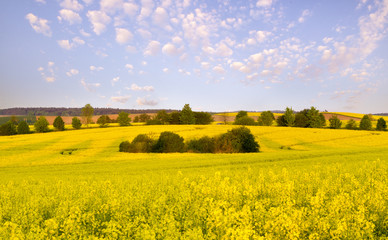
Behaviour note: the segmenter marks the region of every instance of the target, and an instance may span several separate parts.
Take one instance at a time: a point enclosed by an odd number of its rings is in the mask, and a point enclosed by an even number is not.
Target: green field
[[[225,132],[234,127],[229,125],[179,126],[141,126],[98,128],[36,134],[0,137],[0,239],[210,239],[382,239],[388,237],[388,132],[270,127],[249,127],[262,148],[259,153],[239,154],[201,154],[185,153],[157,154],[121,153],[117,150],[121,141],[133,139],[137,134],[144,133],[157,137],[161,131],[173,131],[188,140],[206,135],[214,136]]]

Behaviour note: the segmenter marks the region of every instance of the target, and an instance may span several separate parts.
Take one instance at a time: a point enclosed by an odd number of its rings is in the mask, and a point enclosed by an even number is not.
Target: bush
[[[247,111],[239,111],[236,116],[235,119],[235,121],[240,118],[244,117],[248,117],[248,115]]]
[[[195,124],[200,125],[206,125],[212,123],[214,120],[211,114],[206,112],[194,112],[195,120]]]
[[[247,116],[242,116],[244,117],[236,118],[236,119],[234,123],[234,125],[252,126],[257,125],[256,121],[254,119]]]
[[[258,125],[263,126],[271,126],[273,122],[275,119],[274,114],[270,111],[265,111],[261,113],[258,119]]]
[[[119,146],[119,152],[130,152],[130,147],[131,143],[130,145],[129,141],[123,141],[125,142],[121,142]]]
[[[282,116],[279,116],[276,120],[278,126],[288,126],[288,124],[286,120],[286,116],[284,115],[280,115]]]
[[[370,130],[372,129],[372,125],[370,117],[368,115],[364,115],[360,122],[360,127],[359,125],[360,130]]]
[[[228,131],[228,132],[219,136],[216,140],[216,151],[224,153],[242,153],[255,152],[259,152],[259,144],[255,140],[253,135],[248,128],[244,127],[240,127]]]
[[[180,120],[180,116],[181,116],[180,112],[174,111],[173,113],[172,111],[169,115],[169,124],[176,125],[180,124],[181,123]]]
[[[120,126],[129,126],[130,124],[131,119],[129,118],[129,114],[125,112],[120,112],[118,116],[117,121],[118,122]]]
[[[200,153],[214,153],[215,151],[216,146],[215,143],[215,139],[207,136],[204,136],[203,138],[197,139],[192,140],[187,143],[187,149],[189,152]]]
[[[384,121],[384,117],[383,119],[382,117],[378,119],[377,123],[376,130],[383,131],[385,131],[387,129],[387,125],[385,119]]]
[[[107,127],[108,125],[109,122],[110,124],[110,120],[109,116],[105,115],[102,115],[98,118],[97,123],[98,125],[99,123],[100,127]]]
[[[28,122],[22,121],[18,124],[17,130],[18,134],[28,134],[30,133],[30,129],[28,124],[26,123]]]
[[[145,113],[141,114],[138,118],[138,122],[146,122],[151,119],[151,116]]]
[[[165,131],[160,134],[159,138],[156,143],[153,147],[153,152],[161,153],[178,152],[183,152],[184,150],[184,140],[182,137],[175,133],[167,131]]]
[[[161,125],[163,124],[160,120],[156,118],[151,118],[153,119],[147,120],[145,124],[148,125]]]
[[[16,127],[12,121],[9,121],[5,123],[0,126],[0,135],[4,136],[15,135],[16,133]]]
[[[49,127],[48,129],[49,124],[47,120],[44,116],[40,116],[38,120],[35,122],[34,127],[36,132],[41,133],[49,131]]]
[[[332,116],[329,120],[330,124],[330,128],[333,129],[337,129],[341,128],[342,123],[341,120],[338,119],[337,115],[332,115]]]
[[[54,128],[55,128],[60,131],[66,130],[65,129],[65,124],[63,120],[60,116],[57,116],[54,121],[53,124]]]
[[[355,120],[351,119],[349,120],[348,121],[345,127],[347,129],[348,129],[352,130],[357,129],[357,122]]]
[[[75,129],[80,129],[82,125],[81,120],[79,118],[75,117],[73,117],[72,120],[72,127]]]
[[[131,143],[129,141],[125,141],[120,144],[119,149],[120,152],[143,153],[148,153],[152,152],[153,146],[155,145],[155,141],[147,135],[145,134],[139,134],[133,139]]]

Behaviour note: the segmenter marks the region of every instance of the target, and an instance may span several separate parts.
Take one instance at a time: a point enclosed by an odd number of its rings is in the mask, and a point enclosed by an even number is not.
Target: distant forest
[[[40,107],[42,108],[18,108],[0,109],[0,115],[20,115],[25,116],[29,115],[38,116],[80,116],[82,108],[56,108],[52,107],[46,108]],[[94,115],[103,115],[118,114],[123,111],[133,114],[152,113],[156,113],[162,109],[147,109],[141,110],[129,109],[107,108],[94,108]],[[172,112],[177,110],[168,109],[167,112]]]

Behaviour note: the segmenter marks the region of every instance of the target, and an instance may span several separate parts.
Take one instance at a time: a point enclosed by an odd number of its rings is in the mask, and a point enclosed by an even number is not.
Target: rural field
[[[84,129],[80,130],[0,137],[0,239],[386,239],[388,235],[388,132],[318,129],[275,127],[249,127],[260,146],[260,153],[226,154],[170,153],[166,154],[122,153],[117,150],[120,142],[132,139],[141,132],[156,137],[163,131],[172,131],[184,137],[185,141],[203,136],[216,136],[234,127],[229,125],[167,125],[163,126],[136,126]]]

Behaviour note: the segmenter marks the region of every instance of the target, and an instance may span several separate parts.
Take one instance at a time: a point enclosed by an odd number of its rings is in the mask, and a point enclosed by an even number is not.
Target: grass
[[[182,126],[138,126],[85,129],[70,131],[0,137],[0,238],[41,239],[117,238],[140,239],[219,239],[223,238],[240,239],[265,237],[269,239],[320,238],[374,239],[388,236],[388,159],[388,132],[272,127],[250,127],[261,147],[261,153],[239,154],[198,154],[188,153],[158,154],[134,154],[118,152],[119,142],[126,140],[131,140],[140,133],[150,134],[156,138],[161,131],[172,131],[182,136],[187,140],[205,135],[212,136],[223,133],[235,126],[227,125]]]

